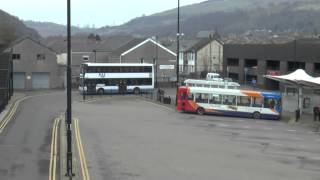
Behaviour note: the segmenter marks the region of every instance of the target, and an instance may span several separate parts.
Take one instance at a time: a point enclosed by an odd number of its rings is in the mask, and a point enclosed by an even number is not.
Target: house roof
[[[221,41],[217,39],[205,38],[201,38],[203,39],[198,40],[198,42],[193,45],[186,50],[187,51],[197,51],[201,49],[208,44],[213,41],[217,41],[218,43],[223,44],[222,41]]]
[[[154,44],[163,49],[169,53],[175,56],[177,55],[174,52],[167,48],[162,45],[154,40],[150,38],[144,39],[138,38],[131,41],[118,49],[113,53],[116,55],[123,56],[133,51],[143,45],[149,42],[153,43]]]
[[[8,52],[11,50],[9,49],[16,45],[21,43],[22,42],[26,40],[29,40],[43,47],[56,54],[57,54],[57,52],[51,48],[38,41],[33,39],[34,38],[28,37],[22,37],[24,38],[20,38],[12,42],[9,46],[5,51]]]
[[[113,53],[114,54],[119,56],[126,51],[136,46],[145,40],[146,39],[140,38],[137,38],[133,39],[127,43],[115,50]]]
[[[198,40],[192,39],[193,40],[187,39],[183,39],[179,41],[180,47],[180,52],[183,52],[187,50],[193,46],[198,42]],[[170,46],[167,47],[167,48],[174,52],[176,52],[177,48],[177,42],[172,43]]]
[[[125,55],[141,46],[149,42],[151,42],[164,50],[173,55],[176,56],[176,54],[170,50],[159,43],[150,38],[147,39],[133,47],[129,49],[121,54],[122,56]]]
[[[104,38],[100,41],[94,41],[90,40],[86,37],[82,37],[74,36],[71,40],[71,47],[73,52],[91,52],[95,50],[96,51],[105,51],[105,52],[109,51],[111,52],[132,40],[134,38],[130,36],[118,36],[106,37]],[[53,37],[55,38],[50,38],[46,39],[46,44],[50,47],[51,47],[60,53],[63,53],[67,51],[67,44],[66,37]]]

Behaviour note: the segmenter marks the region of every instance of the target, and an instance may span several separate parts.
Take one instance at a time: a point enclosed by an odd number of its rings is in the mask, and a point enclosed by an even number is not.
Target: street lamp
[[[94,55],[94,61],[96,64],[96,49],[93,49]]]
[[[177,107],[178,97],[179,79],[179,59],[180,49],[179,45],[180,46],[179,42],[180,36],[180,0],[178,0],[177,17],[177,38],[176,36],[177,40],[177,49],[176,56],[177,54],[176,69],[176,78],[177,76],[176,83],[176,89],[177,87],[176,96],[176,105]]]
[[[66,173],[65,175],[69,177],[71,179],[74,175],[72,171],[72,136],[71,131],[72,115],[71,96],[71,8],[71,0],[67,0],[67,110],[66,114],[67,134],[67,162]]]

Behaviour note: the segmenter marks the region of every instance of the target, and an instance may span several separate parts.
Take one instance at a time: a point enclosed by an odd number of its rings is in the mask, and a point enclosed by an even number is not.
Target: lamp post
[[[71,10],[70,8],[71,4],[71,0],[67,0],[67,110],[66,114],[67,134],[67,160],[66,164],[67,164],[66,170],[66,174],[65,175],[72,179],[73,174],[72,167],[72,141],[71,126],[72,120],[71,93]]]
[[[96,64],[96,49],[93,50],[94,54],[94,61]]]
[[[176,70],[176,78],[177,76],[176,82],[176,86],[177,90],[176,95],[176,105],[177,107],[178,97],[179,79],[179,63],[180,47],[179,41],[180,37],[180,0],[178,0],[177,17],[177,49],[176,56],[177,54]]]

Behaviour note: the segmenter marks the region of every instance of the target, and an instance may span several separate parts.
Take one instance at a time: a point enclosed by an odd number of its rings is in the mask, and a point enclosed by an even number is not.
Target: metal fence
[[[8,103],[10,99],[13,94],[13,83],[12,64],[11,57],[10,53],[3,53],[1,54],[0,55],[0,111],[1,113]]]

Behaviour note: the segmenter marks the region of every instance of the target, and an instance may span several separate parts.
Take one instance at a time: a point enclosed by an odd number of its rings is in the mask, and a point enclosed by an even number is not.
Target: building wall
[[[200,73],[203,71],[210,72],[220,72],[222,71],[223,53],[223,46],[219,42],[214,40],[215,41],[212,41],[199,50],[197,52],[197,61],[196,59],[197,67],[197,72]]]
[[[121,62],[124,63],[141,63],[141,59],[145,63],[149,63],[154,64],[154,59],[156,59],[156,63],[157,81],[160,82],[176,81],[176,56],[175,56],[162,48],[151,42],[148,42],[143,45],[125,55],[121,57]],[[161,67],[165,67],[162,65],[172,65],[174,69],[161,69]]]
[[[45,47],[29,39],[25,39],[12,47],[12,54],[20,54],[20,60],[13,60],[13,72],[25,72],[26,76],[26,90],[32,90],[32,73],[37,72],[44,72],[50,74],[49,80],[50,88],[63,88],[63,80],[59,74],[59,67],[57,63],[57,57],[56,53]],[[45,54],[45,60],[37,60],[37,54]]]
[[[80,74],[80,68],[82,63],[87,62],[107,63],[109,62],[109,58],[110,52],[98,51],[96,52],[72,52],[71,69],[72,67],[72,84],[73,82],[74,86],[78,86],[80,79],[79,80]],[[65,65],[67,60],[66,57],[66,53],[60,54],[64,59],[62,60],[62,64]],[[88,57],[88,61],[84,61],[84,57]]]
[[[248,68],[247,74],[252,75],[257,77],[257,85],[263,88],[270,88],[280,87],[273,82],[267,81],[263,76],[269,73],[275,73],[283,75],[288,73],[297,68],[290,69],[290,63],[295,62],[304,64],[304,68],[307,73],[313,76],[316,76],[315,64],[320,62],[320,51],[315,50],[320,48],[320,44],[305,43],[297,41],[293,41],[293,42],[285,44],[277,44],[255,45],[224,45],[223,64],[223,73],[226,77],[237,73],[239,77],[238,80],[241,83],[245,83],[245,78],[246,60],[257,60],[257,66]],[[237,65],[230,65],[229,61],[233,61],[231,59],[239,61]],[[279,64],[275,66],[268,64],[269,61],[273,61]],[[271,82],[273,85],[269,86]]]

